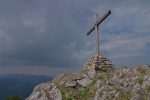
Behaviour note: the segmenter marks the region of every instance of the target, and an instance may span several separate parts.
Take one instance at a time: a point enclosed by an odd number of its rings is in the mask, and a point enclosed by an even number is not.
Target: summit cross
[[[90,29],[87,33],[87,36],[91,34],[95,29],[96,32],[96,54],[97,56],[101,56],[100,52],[99,48],[100,50],[99,45],[99,34],[98,27],[111,13],[111,12],[109,9],[102,17],[98,19],[98,15],[96,13],[96,19],[95,23]]]

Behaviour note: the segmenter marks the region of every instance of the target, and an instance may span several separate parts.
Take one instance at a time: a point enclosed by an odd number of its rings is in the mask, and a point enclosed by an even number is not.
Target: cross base
[[[110,60],[106,58],[101,56],[95,55],[95,56],[91,58],[87,64],[85,65],[84,70],[93,70],[91,69],[100,70],[105,70],[114,68],[114,66],[111,61],[112,60]]]

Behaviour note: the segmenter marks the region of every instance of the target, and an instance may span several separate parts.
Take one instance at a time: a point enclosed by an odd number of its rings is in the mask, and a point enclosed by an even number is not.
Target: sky
[[[95,38],[96,35],[94,31],[93,33],[86,37],[86,33],[94,23],[94,14],[97,12],[100,18],[106,11],[110,9],[113,13],[99,26],[100,36],[100,51],[103,56],[108,58],[112,61],[115,66],[132,66],[145,64],[146,65],[150,65],[150,18],[150,0],[12,0],[0,0],[0,74],[24,74],[47,75],[54,76],[61,73],[65,73],[77,71],[83,69],[84,64],[88,62],[89,59],[95,55],[95,48],[96,43]]]

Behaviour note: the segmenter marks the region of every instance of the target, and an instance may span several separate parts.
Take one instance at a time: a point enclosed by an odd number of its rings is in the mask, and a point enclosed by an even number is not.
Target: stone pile
[[[92,57],[90,61],[85,65],[84,70],[90,70],[94,69],[101,70],[105,70],[114,68],[114,66],[110,60],[104,57],[95,55],[96,56]]]

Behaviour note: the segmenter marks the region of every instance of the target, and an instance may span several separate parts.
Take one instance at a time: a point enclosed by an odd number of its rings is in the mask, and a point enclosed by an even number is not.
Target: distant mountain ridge
[[[33,88],[38,84],[42,82],[49,81],[47,80],[52,80],[52,77],[40,75],[32,75],[16,74],[10,74],[8,75],[0,75],[0,100],[4,100],[8,97],[10,96],[17,95],[21,96],[23,99],[23,100],[31,93]]]

